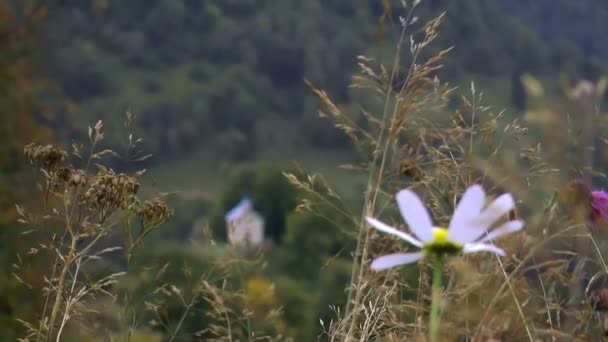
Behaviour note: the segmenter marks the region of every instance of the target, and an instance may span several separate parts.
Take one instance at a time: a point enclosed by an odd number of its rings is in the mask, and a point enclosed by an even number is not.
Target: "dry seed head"
[[[418,165],[422,159],[418,156],[417,157],[404,159],[399,165],[399,173],[405,176],[410,177],[416,181],[421,180],[423,176],[423,172]]]
[[[136,211],[141,205],[141,201],[134,195],[130,195],[126,200],[121,203],[121,209],[126,210],[132,210]]]
[[[42,168],[48,171],[52,170],[57,167],[64,163],[68,155],[66,151],[52,145],[39,145],[34,143],[30,143],[24,147],[24,155],[29,159],[32,164]]]
[[[608,288],[602,288],[594,293],[590,298],[592,306],[595,311],[608,311]]]
[[[573,99],[584,102],[589,101],[593,101],[597,97],[603,95],[603,89],[599,89],[595,84],[587,80],[580,80],[576,85],[576,86],[569,90],[566,95]]]
[[[77,171],[72,171],[69,178],[67,182],[68,186],[73,187],[78,187],[86,185],[87,180],[86,175],[86,173],[82,170],[75,170]]]
[[[94,179],[90,187],[85,193],[83,197],[88,201],[100,209],[109,210],[115,210],[119,208],[126,209],[131,208],[136,201],[136,194],[139,188],[139,184],[135,178],[122,174],[116,174],[110,170],[101,170]]]
[[[55,174],[58,180],[62,182],[68,182],[71,178],[74,171],[71,167],[61,167],[56,170]]]
[[[149,201],[144,202],[141,206],[139,212],[139,218],[143,221],[145,225],[152,226],[160,225],[168,220],[173,217],[174,213],[173,209],[169,208],[166,203],[160,200],[156,199],[155,200]]]

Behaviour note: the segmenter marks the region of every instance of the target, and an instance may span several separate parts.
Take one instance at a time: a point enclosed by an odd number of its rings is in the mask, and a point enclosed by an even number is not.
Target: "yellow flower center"
[[[462,251],[463,247],[459,244],[452,241],[448,238],[449,233],[448,229],[444,228],[433,228],[433,241],[424,245],[423,248],[424,251],[430,254],[440,255],[451,254],[456,254]]]
[[[433,231],[434,239],[433,244],[441,245],[445,245],[449,243],[448,236],[448,230],[444,228],[438,228]]]

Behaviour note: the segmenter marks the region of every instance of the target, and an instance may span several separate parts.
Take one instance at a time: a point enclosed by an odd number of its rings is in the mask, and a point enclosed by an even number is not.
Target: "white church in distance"
[[[226,213],[225,217],[228,239],[231,245],[244,245],[248,247],[257,247],[262,245],[264,241],[264,219],[259,213],[254,210],[252,201],[249,198],[245,197],[233,208]]]

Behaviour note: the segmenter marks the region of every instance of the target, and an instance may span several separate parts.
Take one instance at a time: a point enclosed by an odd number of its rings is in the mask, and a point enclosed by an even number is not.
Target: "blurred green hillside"
[[[48,70],[61,84],[66,96],[77,105],[71,114],[83,125],[98,119],[106,119],[107,124],[122,125],[122,115],[129,107],[140,117],[139,127],[146,137],[147,148],[160,159],[185,157],[204,146],[209,147],[224,160],[238,161],[254,159],[267,151],[346,146],[346,140],[323,120],[316,117],[316,103],[304,79],[326,90],[346,106],[356,95],[348,91],[349,77],[354,69],[357,55],[368,54],[391,59],[398,17],[403,12],[399,1],[321,0],[246,1],[140,0],[127,1],[92,0],[79,2],[58,1],[52,8],[47,33]],[[454,84],[467,84],[472,80],[491,79],[484,88],[498,106],[512,106],[511,84],[523,71],[557,79],[561,72],[572,77],[594,77],[608,58],[607,48],[599,43],[608,25],[608,3],[599,0],[571,1],[462,1],[423,0],[417,13],[421,21],[447,11],[437,49],[455,46],[440,77]]]
[[[45,45],[46,70],[73,105],[57,115],[55,123],[63,138],[85,139],[87,125],[102,118],[109,133],[109,146],[119,151],[124,150],[126,135],[122,126],[125,111],[130,110],[138,116],[135,126],[138,136],[143,136],[143,149],[153,157],[138,166],[150,169],[144,179],[153,189],[172,193],[176,205],[208,207],[224,196],[221,184],[231,181],[227,171],[241,163],[269,162],[285,168],[294,168],[294,162],[308,172],[321,172],[355,208],[365,180],[337,170],[338,165],[356,161],[355,154],[345,136],[317,114],[318,103],[304,80],[324,89],[346,110],[358,113],[360,104],[375,105],[369,95],[348,87],[359,55],[369,55],[391,64],[399,29],[399,18],[404,12],[400,1],[324,0],[232,0],[210,1],[180,0],[92,0],[79,2],[57,1],[51,5],[46,26]],[[508,116],[517,116],[527,103],[518,79],[524,73],[531,73],[555,90],[559,79],[597,78],[603,72],[608,54],[602,46],[589,46],[588,41],[600,42],[608,21],[602,20],[608,14],[608,3],[596,0],[570,1],[526,1],[474,0],[468,1],[424,0],[416,11],[419,24],[446,11],[438,40],[427,53],[455,46],[436,76],[455,85],[466,85],[454,94],[453,105],[457,106],[462,95],[468,95],[471,80],[485,93],[484,104],[507,110]],[[174,237],[186,237],[196,214],[182,216]],[[244,195],[252,195],[243,190],[232,195],[218,210],[226,210]],[[421,24],[415,26],[413,40],[419,39]],[[409,55],[404,53],[403,62],[407,64]]]

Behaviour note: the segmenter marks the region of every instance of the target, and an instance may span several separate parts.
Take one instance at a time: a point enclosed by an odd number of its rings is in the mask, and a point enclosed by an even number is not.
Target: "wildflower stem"
[[[436,342],[438,337],[440,317],[440,310],[442,287],[442,277],[444,257],[441,255],[437,255],[435,260],[432,287],[432,298],[430,319],[429,334],[429,342]]]

